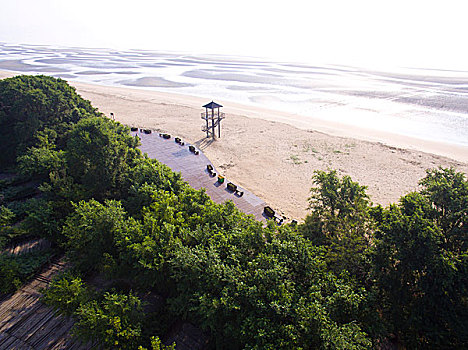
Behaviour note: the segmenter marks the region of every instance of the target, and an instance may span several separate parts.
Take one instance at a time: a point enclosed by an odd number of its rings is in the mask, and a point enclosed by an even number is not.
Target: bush
[[[44,266],[44,264],[48,262],[52,254],[49,252],[40,251],[42,252],[33,252],[16,256],[5,253],[0,254],[0,292],[5,293],[13,292],[17,289],[26,281],[30,278]]]
[[[101,301],[93,300],[80,306],[75,313],[76,321],[74,330],[74,334],[86,341],[91,340],[98,341],[106,349],[133,349],[138,347],[141,341],[141,323],[143,319],[143,313],[140,300],[135,296],[131,294],[127,295],[106,292]]]
[[[61,313],[69,316],[73,315],[78,308],[83,304],[89,301],[92,297],[91,291],[86,287],[81,278],[77,277],[70,273],[67,273],[53,280],[49,287],[44,291],[42,300],[47,304],[53,307]]]

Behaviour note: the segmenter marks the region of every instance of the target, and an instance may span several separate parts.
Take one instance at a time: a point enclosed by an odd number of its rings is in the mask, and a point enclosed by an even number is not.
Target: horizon
[[[24,45],[74,47],[93,49],[126,50],[144,50],[192,55],[211,55],[252,58],[308,64],[346,65],[369,68],[413,68],[468,71],[468,48],[463,45],[465,3],[455,0],[444,6],[437,1],[414,1],[409,4],[401,0],[393,1],[390,6],[366,0],[361,0],[351,4],[337,0],[322,4],[307,4],[294,0],[286,5],[271,5],[264,1],[251,2],[240,0],[234,5],[218,3],[212,0],[156,4],[145,0],[135,0],[131,7],[119,2],[85,0],[78,4],[65,3],[55,0],[34,1],[30,0],[19,0],[13,3],[5,3],[0,18],[0,42]],[[205,20],[207,12],[212,18]]]

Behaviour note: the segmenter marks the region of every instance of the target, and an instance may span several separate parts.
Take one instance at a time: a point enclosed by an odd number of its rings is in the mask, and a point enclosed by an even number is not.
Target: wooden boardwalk
[[[48,286],[53,276],[67,267],[64,262],[59,261],[51,264],[41,273],[11,296],[7,297],[0,302],[0,349],[4,350],[11,349],[31,350],[54,349],[89,349],[93,347],[89,344],[83,345],[81,342],[71,337],[70,330],[73,325],[73,320],[57,314],[52,308],[45,305],[40,301],[41,295],[40,291]]]
[[[238,186],[239,190],[244,192],[243,196],[239,196],[227,190],[226,185],[230,179],[226,179],[224,184],[220,185],[217,181],[217,177],[211,177],[206,168],[208,164],[212,165],[215,173],[220,174],[201,150],[197,156],[190,152],[187,143],[183,146],[176,143],[173,136],[169,139],[165,139],[159,136],[159,133],[154,132],[150,134],[146,134],[140,131],[131,133],[138,136],[141,140],[140,150],[149,156],[167,165],[175,172],[180,172],[183,179],[189,183],[193,188],[198,189],[205,188],[208,195],[217,203],[223,203],[231,199],[238,208],[245,213],[254,215],[257,220],[265,222],[266,218],[263,214],[263,210],[266,205],[266,203],[252,193]]]
[[[12,244],[7,247],[4,252],[11,255],[20,255],[32,252],[41,250],[45,250],[51,248],[51,245],[49,241],[43,238],[39,238],[37,239],[31,240],[24,242],[20,244]]]

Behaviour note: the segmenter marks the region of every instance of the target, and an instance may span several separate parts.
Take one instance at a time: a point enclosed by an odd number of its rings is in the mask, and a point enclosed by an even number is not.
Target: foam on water
[[[200,56],[158,52],[130,50],[126,51],[5,44],[0,44],[0,69],[32,74],[45,74],[78,81],[116,86],[128,86],[159,91],[180,93],[256,106],[377,130],[424,139],[468,146],[468,72],[429,70],[407,68],[391,71],[379,71],[342,66],[319,66],[220,56]]]

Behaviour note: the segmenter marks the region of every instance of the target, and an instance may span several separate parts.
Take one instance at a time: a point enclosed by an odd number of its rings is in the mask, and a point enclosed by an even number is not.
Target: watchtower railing
[[[211,113],[208,113],[208,115],[204,112],[202,112],[201,115],[201,119],[205,119],[203,120],[210,119],[218,119],[218,114],[217,112],[212,115]],[[219,112],[219,119],[224,119],[225,117],[225,113],[223,112]]]

